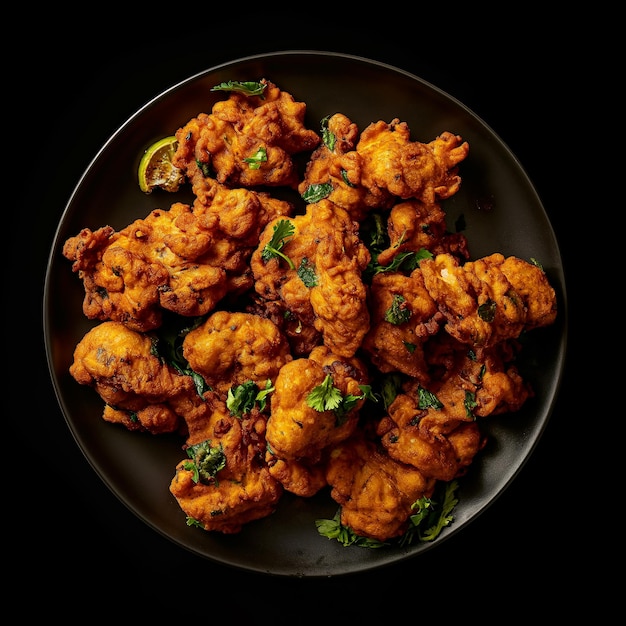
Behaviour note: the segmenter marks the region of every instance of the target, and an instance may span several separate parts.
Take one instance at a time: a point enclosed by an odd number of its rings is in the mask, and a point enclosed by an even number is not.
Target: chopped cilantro
[[[307,257],[303,257],[301,261],[300,265],[297,270],[298,275],[305,285],[305,286],[310,288],[317,286],[317,276],[315,270],[315,266],[311,263]]]
[[[284,219],[280,219],[274,226],[273,231],[273,235],[270,241],[264,248],[261,255],[264,262],[266,262],[272,258],[276,258],[280,257],[286,261],[291,269],[295,269],[295,265],[291,259],[281,251],[287,240],[292,237],[295,231],[295,225],[290,220]]]
[[[226,404],[232,415],[240,417],[244,414],[251,412],[256,404],[261,412],[266,408],[268,395],[275,389],[270,379],[267,379],[264,390],[259,390],[258,384],[250,380],[242,384],[232,387],[228,390]]]
[[[390,308],[386,311],[384,320],[395,325],[400,325],[409,321],[412,314],[412,312],[407,303],[405,298],[400,294],[394,294]]]
[[[183,464],[184,469],[193,472],[193,481],[196,483],[201,482],[205,484],[217,483],[215,476],[226,464],[226,458],[221,444],[217,447],[211,447],[211,440],[209,439],[199,443],[188,447],[186,451],[188,456],[191,460]]]
[[[444,405],[436,396],[435,394],[427,390],[420,385],[418,388],[418,407],[421,409],[425,409],[432,408],[438,410],[442,409]]]
[[[260,168],[262,162],[267,162],[267,152],[265,146],[260,146],[256,152],[252,157],[244,158],[244,162],[248,163],[250,169],[256,170]]]
[[[301,195],[302,199],[308,204],[316,203],[330,195],[333,190],[332,184],[330,183],[311,184]]]

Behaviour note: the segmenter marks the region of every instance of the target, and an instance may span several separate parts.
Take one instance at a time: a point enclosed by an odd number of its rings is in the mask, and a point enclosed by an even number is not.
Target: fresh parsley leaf
[[[279,257],[285,260],[291,269],[295,269],[295,265],[291,259],[281,251],[288,239],[292,237],[295,231],[295,226],[292,221],[285,219],[281,219],[274,225],[272,238],[264,248],[261,255],[262,259],[266,262],[272,258]]]
[[[212,87],[210,91],[228,91],[237,92],[247,96],[259,96],[263,97],[267,84],[265,83],[253,81],[226,81]]]

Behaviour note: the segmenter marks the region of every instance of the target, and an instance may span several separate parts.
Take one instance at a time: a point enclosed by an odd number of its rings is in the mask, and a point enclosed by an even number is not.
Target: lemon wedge
[[[184,181],[183,171],[172,164],[172,159],[178,144],[176,136],[167,136],[155,142],[147,148],[141,159],[138,169],[138,177],[140,189],[146,193],[151,193],[156,187],[169,192],[176,192]]]

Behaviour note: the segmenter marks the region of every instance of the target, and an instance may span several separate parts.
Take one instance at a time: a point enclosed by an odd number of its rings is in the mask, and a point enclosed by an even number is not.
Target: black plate
[[[294,51],[247,57],[208,69],[165,91],[136,112],[103,146],[76,186],[60,222],[49,258],[44,297],[44,329],[49,367],[61,409],[77,444],[105,484],[144,522],[176,544],[206,558],[235,567],[278,575],[324,577],[368,570],[414,556],[436,547],[472,521],[502,493],[526,462],[541,435],[553,409],[561,379],[565,355],[566,297],[561,257],[553,229],[535,189],[514,155],[497,135],[468,108],[438,88],[405,71],[372,60],[337,53]],[[176,463],[182,459],[180,438],[132,433],[102,421],[102,402],[93,390],[77,384],[68,373],[76,344],[94,324],[82,315],[83,287],[61,252],[64,241],[86,227],[94,229],[107,224],[119,229],[156,208],[167,208],[180,196],[157,192],[147,196],[139,190],[136,174],[142,151],[155,140],[170,134],[200,112],[209,112],[215,100],[224,99],[224,93],[209,92],[212,86],[228,80],[256,80],[265,77],[307,104],[307,125],[318,131],[321,118],[342,111],[363,129],[371,122],[399,118],[408,123],[414,140],[430,141],[446,129],[462,136],[470,145],[469,157],[461,164],[462,187],[456,195],[443,203],[451,225],[462,214],[473,259],[496,252],[540,261],[557,292],[559,313],[556,324],[530,333],[519,365],[523,376],[532,384],[535,394],[518,413],[489,418],[484,425],[490,441],[461,482],[454,523],[446,528],[435,542],[383,549],[346,548],[317,534],[315,519],[332,517],[338,507],[325,492],[307,500],[285,494],[274,516],[248,524],[241,533],[230,537],[185,526],[185,516],[168,489]]]

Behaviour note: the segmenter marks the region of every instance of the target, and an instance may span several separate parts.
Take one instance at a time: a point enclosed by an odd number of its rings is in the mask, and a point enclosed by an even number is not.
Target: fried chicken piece
[[[467,238],[461,233],[451,233],[447,231],[446,216],[439,203],[428,204],[415,200],[409,200],[394,205],[389,214],[387,222],[387,230],[389,237],[389,244],[388,248],[380,252],[377,258],[379,264],[385,266],[391,264],[396,257],[407,252],[418,252],[422,249],[426,249],[432,254],[449,253],[463,261],[470,259]]]
[[[182,510],[206,530],[230,534],[239,533],[245,524],[265,517],[273,513],[283,492],[280,483],[271,476],[264,461],[266,417],[255,409],[241,418],[231,415],[222,399],[215,392],[205,392],[203,410],[188,415],[189,436],[186,443],[188,458],[179,462],[169,488]]]
[[[107,321],[96,326],[87,332],[75,348],[73,361],[69,369],[70,374],[80,384],[93,387],[107,405],[103,417],[107,421],[121,424],[130,430],[141,430],[156,434],[180,430],[182,420],[178,419],[172,405],[178,396],[196,392],[192,377],[179,374],[175,369],[163,363],[152,351],[152,340],[148,336],[130,329],[121,322]]]
[[[428,365],[425,359],[423,345],[428,338],[437,333],[444,318],[439,311],[435,302],[425,288],[422,275],[418,267],[409,277],[399,272],[380,273],[374,276],[370,287],[371,297],[370,301],[371,323],[370,329],[363,341],[362,348],[376,367],[383,373],[397,371],[420,380],[426,385],[430,378]]]
[[[281,368],[292,359],[287,341],[278,328],[271,320],[250,313],[240,312],[216,311],[200,326],[188,332],[183,341],[183,354],[192,369],[203,377],[210,387],[216,390],[225,397],[231,387],[251,381],[263,388],[267,380],[274,382]]]
[[[363,130],[356,148],[361,158],[362,175],[360,183],[376,198],[373,205],[382,206],[389,202],[389,195],[405,199],[414,198],[429,205],[439,200],[447,199],[457,192],[462,181],[458,173],[458,166],[469,154],[469,144],[459,136],[446,131],[428,143],[411,141],[409,126],[395,117],[389,124],[381,120],[371,124]]]
[[[361,185],[361,156],[356,152],[355,147],[358,137],[358,126],[343,114],[337,113],[328,118],[327,129],[332,139],[332,143],[325,141],[313,152],[307,164],[304,177],[298,187],[298,191],[303,196],[319,185],[330,185],[331,189],[325,198],[346,210],[354,220],[361,221],[373,206],[378,206],[368,189]],[[390,196],[389,205],[393,201]]]
[[[362,273],[372,257],[358,236],[358,224],[352,220],[346,211],[326,200],[308,205],[305,215],[297,215],[290,221],[294,228],[294,234],[285,240],[281,251],[292,261],[294,268],[287,267],[284,259],[275,256],[266,260],[263,252],[271,240],[278,221],[270,222],[261,235],[259,245],[252,255],[250,263],[255,279],[255,289],[259,297],[270,300],[283,300],[287,310],[304,325],[312,325],[321,333],[324,344],[339,356],[350,357],[354,355],[369,327],[369,311],[367,305],[367,290],[362,280]],[[303,270],[310,274],[309,286],[302,280]]]
[[[556,315],[556,303],[555,294],[541,269],[534,265],[518,259],[505,265],[505,257],[499,252],[460,266],[457,259],[449,254],[441,254],[432,259],[426,259],[420,263],[426,287],[446,319],[445,330],[459,341],[477,347],[487,347],[508,339],[519,337],[522,331],[551,323]],[[521,291],[517,290],[505,273],[505,268],[520,287]]]
[[[341,507],[340,523],[350,528],[358,535],[378,540],[383,542],[402,535],[407,529],[410,516],[413,512],[411,505],[422,497],[431,497],[436,481],[426,476],[417,468],[400,462],[390,457],[373,442],[362,436],[356,435],[332,448],[326,467],[326,477],[328,484],[332,487],[331,496]]]
[[[313,350],[308,358],[295,359],[282,367],[275,381],[275,389],[271,399],[271,415],[267,426],[266,439],[272,454],[279,459],[314,464],[320,462],[325,449],[349,437],[357,427],[360,409],[364,401],[359,385],[368,384],[368,374],[364,363],[355,357],[349,359],[336,355],[325,346],[319,346]],[[318,410],[308,405],[307,398],[314,388],[323,383],[327,375],[331,376],[333,386],[341,392],[342,397],[353,395],[361,398],[346,412],[338,410]]]
[[[173,164],[188,174],[192,165],[199,164],[221,183],[234,187],[279,186],[297,187],[299,175],[292,155],[314,149],[319,144],[320,138],[316,132],[305,127],[306,103],[296,101],[291,94],[280,89],[268,79],[259,81],[266,86],[262,95],[252,96],[233,91],[228,98],[215,103],[210,114],[202,113],[177,130],[178,147],[172,159]]]

